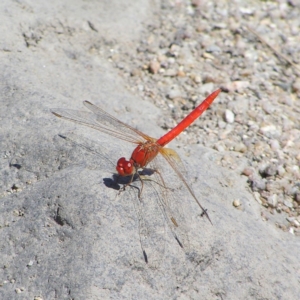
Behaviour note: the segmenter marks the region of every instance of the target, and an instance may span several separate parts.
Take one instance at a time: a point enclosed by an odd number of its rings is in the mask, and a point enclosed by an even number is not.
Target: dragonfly
[[[119,120],[102,109],[88,101],[83,102],[84,106],[90,111],[80,111],[69,109],[56,108],[50,111],[57,117],[83,125],[87,126],[120,139],[137,145],[133,151],[129,160],[122,156],[117,162],[116,169],[119,175],[124,177],[131,176],[128,185],[131,184],[136,174],[139,178],[143,185],[143,178],[139,175],[139,170],[144,170],[150,162],[154,160],[157,155],[161,155],[172,168],[202,211],[201,215],[205,215],[211,224],[213,224],[205,208],[201,205],[194,192],[188,183],[183,174],[181,159],[175,150],[164,147],[169,143],[196,120],[211,104],[222,90],[218,89],[212,93],[180,122],[174,128],[158,139],[153,138],[133,127]],[[165,186],[161,175],[158,170],[153,170],[159,174],[162,181],[162,185]],[[141,196],[143,186],[142,185],[139,197]],[[176,226],[176,219],[174,223]]]

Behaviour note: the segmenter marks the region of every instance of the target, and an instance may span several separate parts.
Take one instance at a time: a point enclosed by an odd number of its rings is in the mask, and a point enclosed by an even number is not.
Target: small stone
[[[213,75],[209,74],[205,74],[202,80],[204,84],[211,84],[215,82],[215,77]]]
[[[141,92],[144,91],[144,86],[141,84],[140,84],[136,87],[139,89],[137,90]]]
[[[223,143],[218,143],[214,145],[214,149],[220,152],[224,152],[225,150],[225,145],[224,147]]]
[[[130,76],[139,76],[140,77],[142,73],[141,69],[135,68],[137,69],[133,69],[130,74],[132,75]]]
[[[274,113],[275,109],[274,106],[273,106],[268,102],[264,102],[266,103],[263,103],[262,107],[264,111],[268,114],[270,114],[270,115]]]
[[[278,203],[278,199],[277,194],[272,194],[274,195],[269,196],[267,199],[268,204],[272,207],[274,208],[276,207]]]
[[[201,0],[192,0],[191,2],[192,6],[197,7],[201,7],[199,6],[203,5],[203,1]]]
[[[292,85],[293,91],[297,93],[300,93],[300,77],[298,77]]]
[[[268,221],[268,218],[262,211],[261,216],[263,221]]]
[[[234,146],[234,150],[237,152],[244,153],[247,151],[247,147],[242,143],[239,143]]]
[[[283,202],[285,206],[289,208],[293,208],[293,204],[292,201],[287,200],[283,200],[285,201]]]
[[[280,164],[277,168],[277,172],[279,176],[283,176],[286,172],[284,167],[281,165]]]
[[[164,76],[175,77],[178,73],[176,70],[171,68],[172,69],[168,69],[164,72]]]
[[[214,88],[214,84],[210,82],[211,83],[207,83],[200,85],[198,90],[200,95],[208,95],[212,93],[210,92],[212,92]]]
[[[273,151],[279,150],[281,148],[280,145],[279,141],[275,139],[270,141],[270,146]]]
[[[226,127],[226,123],[222,120],[218,120],[218,128],[223,129]]]
[[[249,81],[232,81],[234,82],[227,83],[222,85],[222,89],[225,91],[230,92],[232,93],[236,91],[241,92],[245,90],[250,85]]]
[[[239,207],[241,204],[239,200],[234,200],[233,203],[234,208],[235,207]]]
[[[294,220],[293,224],[297,227],[300,227],[300,222],[299,224],[298,220]]]
[[[289,223],[293,223],[295,221],[295,217],[288,217],[286,218]]]
[[[202,58],[214,60],[216,58],[214,56],[206,52],[204,52],[202,56],[204,57]]]
[[[215,45],[211,45],[209,46],[204,50],[208,53],[211,53],[218,54],[222,52],[221,48]]]
[[[191,74],[190,77],[194,82],[198,84],[202,82],[202,79],[200,75]]]
[[[182,94],[180,90],[176,88],[175,88],[173,89],[172,89],[168,92],[167,97],[170,99],[181,98]]]
[[[260,194],[257,192],[255,192],[253,193],[256,201],[261,205],[262,205],[262,202],[260,198]]]
[[[154,60],[150,62],[149,67],[149,71],[153,74],[159,73],[158,72],[160,68],[160,63],[158,61]]]
[[[29,267],[31,267],[32,266],[34,262],[33,262],[31,259],[27,265]]]
[[[287,94],[283,95],[278,99],[278,102],[288,106],[293,106],[294,102],[292,97],[289,95],[285,95]]]
[[[262,134],[273,133],[277,131],[277,129],[275,125],[273,124],[269,124],[263,123],[261,127],[260,126],[260,131]]]
[[[228,123],[233,123],[235,118],[234,115],[234,113],[230,110],[226,109],[224,115],[224,120]]]
[[[242,171],[242,175],[248,176],[248,177],[254,174],[254,169],[249,167],[247,167]]]
[[[186,73],[182,70],[178,70],[177,75],[179,77],[185,77],[186,75]]]
[[[286,171],[291,174],[295,177],[299,174],[299,167],[296,165],[291,165],[293,166],[288,165],[287,167],[286,165]]]
[[[247,124],[247,127],[248,125],[250,131],[254,131],[255,132],[259,129],[259,125],[255,122],[251,120],[249,120]],[[247,113],[250,114],[250,111]]]
[[[266,186],[265,180],[257,178],[253,178],[251,181],[251,185],[253,190],[255,191],[260,190],[265,190]]]
[[[277,166],[275,164],[271,164],[269,165],[265,168],[265,169],[263,173],[264,176],[275,176],[277,171]]]

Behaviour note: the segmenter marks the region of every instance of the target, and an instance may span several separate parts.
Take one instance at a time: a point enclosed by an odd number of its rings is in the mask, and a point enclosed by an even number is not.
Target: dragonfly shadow
[[[140,176],[149,176],[153,175],[156,171],[154,169],[148,168],[143,168],[142,170],[138,172]]]
[[[137,181],[139,181],[139,177],[136,173],[132,179],[132,176],[126,176],[124,177],[117,174],[113,174],[112,178],[103,178],[103,182],[106,187],[111,188],[115,190],[121,190],[123,187],[128,186],[139,189],[138,187],[130,185],[133,183]],[[121,189],[121,185],[123,186]]]
[[[121,187],[120,186],[114,179],[110,178],[103,178],[103,182],[106,187],[111,188],[115,190],[120,190]]]

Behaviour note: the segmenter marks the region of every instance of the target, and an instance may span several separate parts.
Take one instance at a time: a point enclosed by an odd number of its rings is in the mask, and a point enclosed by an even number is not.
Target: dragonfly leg
[[[143,187],[144,183],[143,185],[143,180],[139,174],[138,172],[134,173],[133,173],[130,178],[129,183],[128,181],[125,185],[124,183],[123,186],[119,191],[119,194],[124,191],[125,191],[125,190],[128,186],[136,188],[138,191],[138,197],[140,200],[142,193]],[[131,185],[133,183],[135,175],[137,175],[141,182],[141,188]]]
[[[158,170],[154,169],[153,168],[153,173],[157,173],[159,176],[162,183],[161,183],[156,180],[149,177],[149,175],[143,175],[139,174],[140,180],[147,181],[151,181],[165,189],[172,190],[172,188],[166,186],[166,185],[161,174]]]
[[[130,178],[129,182],[125,183],[120,183],[124,185],[123,186],[119,191],[119,193],[125,191],[126,187],[130,185],[133,181],[134,177],[135,174],[132,174]],[[120,175],[117,177],[120,178]],[[119,183],[118,181],[117,183]]]
[[[142,193],[144,185],[144,184],[143,180],[144,181],[139,173],[138,172],[136,173],[141,182],[141,187],[139,191],[138,197],[139,197],[140,200],[141,198]]]

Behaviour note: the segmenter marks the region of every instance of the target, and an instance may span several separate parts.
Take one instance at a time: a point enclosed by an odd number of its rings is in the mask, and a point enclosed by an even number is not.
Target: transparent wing
[[[151,163],[151,168],[154,170],[158,170],[152,175],[143,181],[148,184],[145,188],[152,190],[155,196],[156,205],[158,206],[166,224],[174,238],[181,248],[186,252],[188,252],[190,247],[189,245],[188,232],[182,206],[184,203],[183,199],[186,198],[186,192],[181,189],[182,186],[178,180],[176,175],[168,164],[166,164],[162,156],[158,156]]]
[[[206,209],[201,205],[194,192],[190,186],[187,182],[185,178],[186,177],[186,171],[184,166],[178,154],[173,149],[165,148],[161,148],[159,153],[163,155],[162,156],[168,163],[183,183],[198,205],[201,209],[203,214],[207,217],[210,222],[211,223],[212,223],[207,213]]]
[[[82,102],[91,112],[84,111],[80,111],[69,109],[56,108],[51,111],[54,115],[63,119],[71,121],[75,123],[87,126],[95,129],[118,138],[132,143],[139,144],[145,142],[145,140],[156,140],[136,129],[122,122],[106,112],[100,108],[87,101]]]
[[[138,198],[138,191],[134,188],[141,189],[141,181],[130,183],[132,184],[126,188],[126,191],[121,193],[121,197],[130,197],[131,202],[134,204],[134,211],[128,212],[135,215],[131,217],[137,217],[140,242],[143,257],[148,266],[155,269],[160,267],[163,257],[164,259],[166,248],[166,234],[167,232],[165,219],[157,202],[158,196],[155,189],[152,189],[148,182],[146,188],[144,186],[142,198]]]

